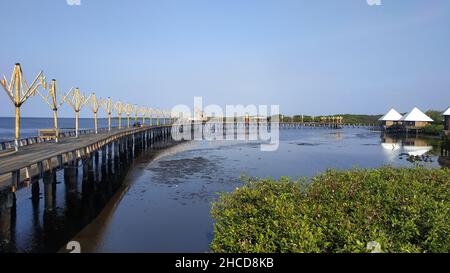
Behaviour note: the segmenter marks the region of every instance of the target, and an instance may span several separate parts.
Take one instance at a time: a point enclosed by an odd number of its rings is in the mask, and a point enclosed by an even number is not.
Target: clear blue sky
[[[9,76],[15,62],[20,62],[28,80],[42,68],[49,79],[56,78],[62,91],[76,85],[86,92],[94,91],[101,96],[109,96],[128,102],[169,109],[176,104],[193,104],[193,96],[204,96],[204,104],[279,104],[282,112],[311,114],[356,113],[382,113],[393,107],[405,112],[416,105],[423,109],[443,109],[450,105],[450,0],[382,0],[382,6],[368,6],[365,0],[271,0],[179,0],[141,1],[135,0],[81,0],[81,6],[68,6],[65,0],[1,0],[1,14],[0,73]],[[34,97],[22,107],[24,116],[51,116],[50,109],[42,103],[39,97]],[[13,107],[2,90],[0,96],[0,117],[13,115]],[[61,116],[74,116],[67,106],[61,110]],[[82,116],[92,116],[88,111],[83,111]]]

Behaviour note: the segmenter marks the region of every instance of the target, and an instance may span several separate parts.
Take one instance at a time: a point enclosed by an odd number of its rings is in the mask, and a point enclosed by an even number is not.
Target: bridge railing
[[[30,136],[32,137],[23,138],[19,140],[19,146],[21,147],[38,143],[47,142],[51,142],[55,140],[53,140],[41,137],[42,136]],[[59,138],[61,139],[69,137],[75,137],[76,133],[74,128],[66,129],[60,129]],[[6,141],[0,142],[0,151],[11,150],[9,149],[14,149],[15,145],[15,140],[8,140]],[[95,128],[90,128],[88,129],[82,129],[78,131],[79,135],[95,134]],[[98,128],[98,133],[108,132],[108,128]],[[111,127],[111,131],[117,131],[119,127]],[[129,129],[125,127],[120,130]],[[148,124],[143,126],[149,126]],[[156,126],[155,124],[151,126]]]

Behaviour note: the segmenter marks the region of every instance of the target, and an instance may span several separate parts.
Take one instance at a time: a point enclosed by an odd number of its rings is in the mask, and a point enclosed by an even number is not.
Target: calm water
[[[50,216],[44,211],[43,199],[31,201],[31,190],[27,188],[17,192],[11,227],[0,235],[11,239],[8,248],[4,247],[3,251],[64,251],[65,242],[75,239],[81,243],[82,251],[99,252],[207,252],[213,236],[213,222],[210,216],[210,205],[217,197],[218,192],[231,191],[243,184],[238,177],[242,175],[277,178],[281,176],[300,177],[305,176],[310,177],[330,168],[347,169],[355,167],[371,168],[389,164],[395,166],[412,166],[401,153],[407,153],[416,155],[429,154],[431,161],[419,163],[428,167],[439,167],[436,154],[440,153],[436,141],[419,139],[397,139],[390,137],[381,137],[380,133],[362,129],[329,130],[325,129],[292,129],[280,131],[280,148],[274,152],[261,152],[259,143],[250,141],[209,142],[205,141],[186,142],[167,148],[144,152],[132,161],[122,165],[117,173],[99,171],[87,179],[80,173],[77,181],[70,185],[66,182],[62,170],[57,175],[55,210]]]
[[[395,166],[412,166],[404,158],[400,159],[399,154],[403,152],[416,152],[421,153],[425,150],[432,152],[432,147],[409,145],[394,147],[390,144],[381,145],[380,133],[357,129],[335,130],[315,129],[283,130],[281,136],[282,140],[279,150],[275,152],[260,152],[258,143],[244,142],[194,142],[181,144],[166,151],[153,160],[141,160],[134,165],[128,177],[130,186],[124,194],[112,202],[93,223],[80,232],[74,239],[80,241],[85,251],[110,252],[206,252],[213,237],[213,222],[210,216],[210,203],[217,198],[217,192],[231,191],[242,184],[239,179],[240,175],[264,177],[270,176],[276,178],[283,176],[299,177],[306,176],[310,177],[329,168],[348,169],[356,166],[370,168],[388,164]],[[431,167],[439,167],[433,155],[431,162],[421,164]]]

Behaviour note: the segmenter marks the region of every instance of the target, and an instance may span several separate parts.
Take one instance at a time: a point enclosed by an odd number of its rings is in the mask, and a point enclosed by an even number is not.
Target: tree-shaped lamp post
[[[19,148],[20,130],[20,107],[29,99],[31,95],[35,95],[37,88],[42,85],[42,86],[46,87],[45,78],[42,74],[42,71],[40,71],[33,81],[31,85],[29,85],[23,75],[21,67],[19,63],[16,63],[11,76],[9,84],[6,79],[5,75],[3,75],[3,79],[1,80],[1,84],[8,96],[11,100],[15,107],[15,140],[14,145],[16,152]]]
[[[118,125],[119,129],[122,129],[122,115],[125,110],[125,108],[124,104],[120,101],[118,101],[115,106],[116,107],[114,107],[118,115]]]
[[[153,124],[153,109],[149,107],[147,110],[147,113],[149,117],[149,122],[150,126],[153,126],[154,122]]]
[[[156,109],[155,108],[154,113],[156,117],[156,125],[159,126],[160,124],[160,111]]]
[[[142,125],[145,125],[145,121],[147,113],[148,113],[148,109],[145,107],[140,107],[139,110],[139,112],[142,116]]]
[[[101,104],[103,108],[106,112],[108,116],[108,131],[111,131],[111,115],[113,106],[110,98],[109,96],[107,100],[103,99],[100,100]]]
[[[75,132],[77,139],[79,136],[79,113],[85,105],[89,102],[90,97],[91,96],[87,97],[85,95],[80,93],[79,88],[74,89],[72,88],[68,93],[66,96],[68,95],[70,99],[66,100],[70,107],[71,106],[75,113]]]
[[[137,124],[138,119],[138,115],[140,111],[140,107],[139,109],[138,105],[135,104],[133,107],[134,119],[134,123]]]
[[[125,109],[127,117],[127,128],[131,127],[130,126],[130,116],[133,111],[133,105],[127,103],[125,106]]]
[[[163,110],[160,111],[161,121],[161,125],[165,125],[165,111]]]
[[[55,140],[57,143],[59,139],[58,120],[58,109],[63,105],[66,100],[68,94],[64,96],[63,96],[62,100],[58,102],[57,97],[57,90],[56,81],[57,80],[53,79],[50,85],[49,91],[48,91],[47,95],[44,96],[38,89],[37,91],[38,93],[41,97],[48,105],[52,110],[53,112],[54,124],[55,136]]]
[[[92,93],[91,97],[90,95],[90,100],[89,105],[91,109],[94,114],[94,124],[95,134],[99,133],[98,132],[98,111],[101,105],[95,94],[96,93]]]

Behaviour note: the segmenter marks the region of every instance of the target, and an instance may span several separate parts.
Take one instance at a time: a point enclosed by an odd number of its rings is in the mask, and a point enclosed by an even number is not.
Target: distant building
[[[383,126],[386,128],[390,127],[399,123],[399,121],[402,117],[402,115],[392,108],[389,112],[380,118],[379,121],[381,121]]]
[[[268,118],[267,116],[251,116],[250,118],[249,116],[249,121],[256,122],[267,122]]]
[[[450,133],[450,107],[445,111],[444,111],[442,115],[444,116],[444,129],[447,134]]]
[[[408,113],[403,116],[399,121],[400,122],[406,127],[422,128],[430,124],[430,123],[434,121],[419,109],[415,107]]]

